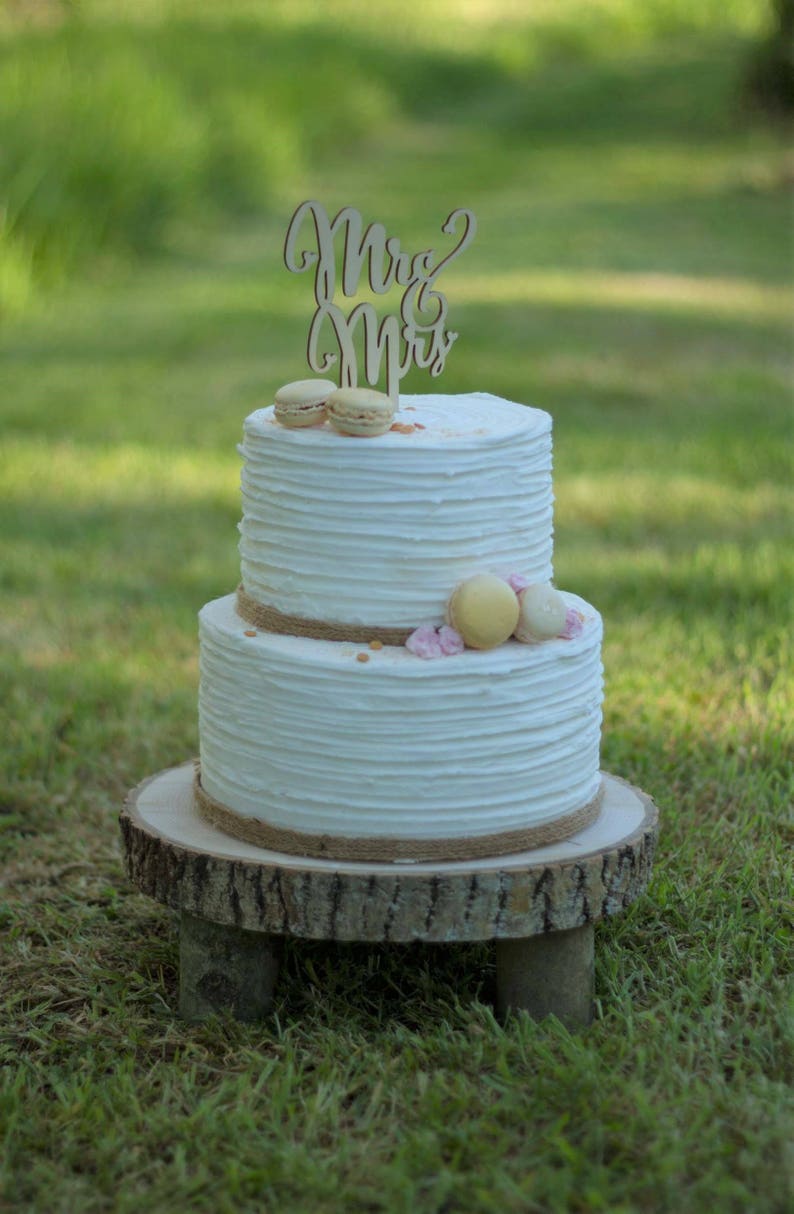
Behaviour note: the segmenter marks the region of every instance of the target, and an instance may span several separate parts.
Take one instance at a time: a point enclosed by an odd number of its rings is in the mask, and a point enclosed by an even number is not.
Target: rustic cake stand
[[[380,864],[312,859],[267,851],[224,834],[200,817],[193,805],[193,763],[187,763],[152,776],[130,792],[120,818],[129,877],[141,891],[180,912],[180,1015],[193,1021],[225,1010],[244,1020],[262,1018],[272,1007],[280,936],[342,941],[451,943],[496,940],[497,1010],[524,1009],[537,1020],[552,1013],[571,1026],[586,1025],[592,1018],[594,922],[619,913],[647,888],[658,830],[658,811],[648,796],[615,776],[606,775],[603,805],[597,821],[564,842],[517,854],[469,862]]]

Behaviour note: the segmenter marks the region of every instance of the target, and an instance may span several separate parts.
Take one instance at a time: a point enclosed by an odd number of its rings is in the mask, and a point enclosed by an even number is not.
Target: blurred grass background
[[[629,0],[463,3],[435,0],[408,8],[391,0],[370,7],[348,0],[323,5],[305,0],[209,5],[166,0],[127,4],[106,0],[6,0],[0,32],[0,120],[2,224],[0,250],[0,306],[8,312],[23,307],[38,283],[62,279],[94,253],[147,252],[165,247],[180,225],[233,222],[243,216],[281,210],[295,199],[312,165],[331,162],[407,120],[428,126],[437,118],[458,124],[487,123],[496,143],[546,148],[575,141],[585,154],[592,131],[627,150],[636,141],[659,144],[675,136],[690,148],[729,144],[748,129],[740,104],[740,55],[728,69],[730,43],[761,35],[770,15],[760,0],[651,0],[641,5]],[[613,72],[592,69],[607,62]]]
[[[462,0],[229,3],[17,0],[0,9],[0,359],[0,591],[2,970],[0,1206],[43,1211],[238,1210],[784,1211],[792,1178],[791,822],[794,700],[791,673],[792,531],[791,152],[768,40],[774,9],[760,0]],[[177,944],[172,915],[132,892],[122,876],[115,816],[126,787],[196,752],[196,608],[236,585],[240,419],[284,381],[302,376],[311,286],[282,265],[283,230],[296,202],[310,195],[380,220],[411,249],[443,245],[439,226],[454,205],[475,209],[479,238],[444,278],[458,340],[441,383],[448,392],[481,388],[546,407],[554,415],[556,581],[596,603],[606,621],[604,766],[647,788],[663,811],[662,842],[650,895],[597,932],[598,1021],[578,1039],[554,1024],[494,1023],[490,950],[289,948],[274,1024],[185,1026],[174,1020]],[[412,371],[406,390],[428,391],[428,377]]]

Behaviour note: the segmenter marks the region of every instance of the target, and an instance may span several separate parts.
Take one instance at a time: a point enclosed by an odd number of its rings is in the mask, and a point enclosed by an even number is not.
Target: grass
[[[725,5],[723,25],[695,29],[680,5],[600,3],[598,22],[572,2],[540,11],[520,43],[507,5],[447,26],[440,1],[421,6],[414,37],[396,50],[362,17],[361,38],[375,48],[367,70],[387,127],[361,127],[351,145],[319,152],[300,106],[286,199],[264,194],[219,227],[227,202],[206,198],[199,173],[143,260],[75,260],[66,286],[35,296],[4,326],[0,527],[2,746],[0,753],[0,834],[3,858],[0,1208],[31,1211],[561,1211],[784,1211],[792,1190],[792,802],[791,307],[786,156],[778,136],[738,109],[735,90],[759,8]],[[480,236],[446,281],[459,338],[444,376],[445,391],[479,387],[546,406],[555,417],[556,580],[594,601],[607,621],[604,766],[648,789],[662,809],[662,839],[649,895],[597,932],[597,1021],[578,1037],[554,1023],[494,1022],[491,949],[289,945],[274,1021],[246,1028],[223,1018],[195,1028],[176,1020],[177,937],[173,915],[133,892],[123,874],[115,818],[126,787],[196,751],[196,608],[235,585],[239,422],[276,384],[301,375],[310,292],[279,263],[290,206],[306,195],[356,204],[417,248],[432,241],[452,205],[472,205],[480,218]],[[48,54],[147,53],[185,79],[218,29],[187,3],[136,8],[90,3],[68,27],[6,28],[6,55],[19,63],[35,38]],[[331,74],[348,65],[316,4],[235,7],[250,29],[280,29],[278,45],[328,57]],[[232,81],[252,81],[241,36],[219,25],[229,60],[207,88],[207,108]],[[183,65],[174,65],[175,21],[199,30]],[[428,113],[413,93],[433,62],[438,103]],[[111,68],[105,74],[125,104],[131,79]]]
[[[580,134],[587,134],[587,115],[595,113],[602,133],[610,123],[622,138],[637,130],[647,139],[661,114],[664,131],[673,115],[695,135],[700,127],[712,134],[713,112],[676,89],[675,65],[664,56],[656,66],[613,66],[624,77],[618,90],[607,77],[569,70],[607,50],[610,42],[648,49],[662,39],[716,26],[729,38],[763,27],[761,0],[702,1],[694,15],[676,0],[654,0],[642,6],[623,0],[533,6],[531,17],[505,0],[490,6],[489,37],[480,37],[485,15],[476,5],[464,21],[446,0],[411,7],[385,0],[372,12],[358,0],[336,0],[332,14],[308,0],[285,0],[262,7],[239,0],[224,5],[222,21],[210,6],[166,0],[132,6],[115,0],[40,0],[36,5],[9,3],[0,13],[0,316],[27,310],[40,288],[64,281],[99,254],[111,259],[161,250],[180,225],[216,223],[285,209],[311,165],[325,162],[406,118],[473,110],[496,125],[556,143],[570,136],[572,113]],[[558,78],[552,89],[526,87],[527,78],[545,68]],[[699,90],[708,100],[713,67],[705,70]],[[656,93],[665,89],[668,107],[660,111]]]

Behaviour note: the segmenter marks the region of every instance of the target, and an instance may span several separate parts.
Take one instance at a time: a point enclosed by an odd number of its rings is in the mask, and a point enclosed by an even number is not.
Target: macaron
[[[289,383],[279,388],[274,397],[275,417],[278,422],[288,428],[301,428],[315,425],[324,422],[326,414],[326,402],[330,394],[334,392],[336,385],[333,381],[324,379],[305,379]]]
[[[478,574],[462,582],[455,588],[447,606],[447,617],[450,624],[461,636],[467,647],[484,650],[493,648],[505,642],[513,633],[518,622],[519,606],[515,592],[503,579],[491,574]]]
[[[515,632],[516,639],[525,642],[537,642],[551,639],[560,635],[565,628],[567,609],[565,601],[561,593],[548,584],[531,584],[518,594],[519,616]]]
[[[395,406],[389,396],[371,388],[355,387],[336,389],[327,399],[327,418],[334,429],[343,434],[361,437],[368,437],[382,435],[390,429],[395,413]]]

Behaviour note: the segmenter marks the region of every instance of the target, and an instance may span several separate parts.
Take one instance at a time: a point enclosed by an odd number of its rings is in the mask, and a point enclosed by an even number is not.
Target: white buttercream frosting
[[[234,595],[207,604],[200,613],[200,724],[202,784],[209,795],[234,810],[292,830],[360,837],[454,838],[522,829],[552,820],[584,805],[597,793],[602,691],[601,620],[594,607],[567,593],[566,603],[582,612],[586,621],[579,637],[526,646],[513,640],[489,652],[470,651],[425,662],[399,647],[370,651],[364,646],[252,631],[236,613]],[[369,654],[366,664],[355,659],[360,651]]]
[[[417,427],[409,433],[394,431],[370,439],[338,435],[328,425],[298,430],[285,429],[274,420],[272,407],[252,413],[244,423],[240,554],[243,587],[253,598],[286,614],[332,622],[413,628],[422,623],[441,624],[448,596],[458,582],[477,573],[518,571],[536,583],[552,579],[551,419],[547,413],[479,392],[456,396],[401,396],[396,423]]]

